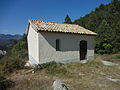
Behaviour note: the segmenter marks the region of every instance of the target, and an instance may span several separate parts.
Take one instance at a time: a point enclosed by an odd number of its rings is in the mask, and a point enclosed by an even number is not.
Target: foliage
[[[46,73],[52,75],[58,75],[59,74],[62,78],[62,76],[65,77],[72,77],[70,75],[72,74],[67,70],[68,69],[63,66],[55,66],[57,67],[51,66],[53,67],[49,67],[45,69]]]
[[[5,78],[6,74],[10,73],[18,69],[20,69],[24,68],[25,63],[25,59],[27,56],[27,46],[26,35],[24,35],[22,39],[15,43],[14,44],[7,54],[0,60],[0,90],[5,90],[9,87],[11,87],[14,83],[12,81]]]
[[[91,60],[86,63],[88,66],[94,66],[101,67],[103,65],[101,61],[99,59],[97,60]]]
[[[0,64],[1,68],[0,66],[0,71],[4,73],[5,74],[6,73],[10,73],[18,69],[20,69],[24,68],[25,61],[20,59],[19,58],[15,56],[16,57],[4,57],[0,62]]]
[[[0,59],[5,55],[1,55],[0,53]]]
[[[110,4],[106,5],[101,4],[99,7],[100,8],[97,8],[89,14],[85,15],[87,16],[81,17],[81,18],[74,21],[73,23],[80,25],[84,27],[97,33],[98,34],[96,38],[95,45],[95,52],[98,53],[102,54],[109,53],[107,54],[111,53],[115,53],[120,51],[120,0],[113,0]]]
[[[0,75],[0,90],[7,90],[7,88],[13,86],[15,84],[10,80],[6,79],[5,77]]]
[[[97,29],[97,33],[99,33],[96,38],[96,48],[95,48],[97,53],[101,54],[110,53],[112,52],[112,42],[111,44],[112,40],[112,35],[113,37],[112,32],[112,30],[109,25],[106,21],[107,20],[103,20]]]
[[[26,37],[23,37],[22,39],[17,42],[15,43],[17,44],[14,44],[7,54],[7,55],[4,56],[0,61],[0,72],[7,73],[13,72],[15,70],[23,68],[26,61],[25,60],[26,56],[27,58],[27,46]]]
[[[26,48],[27,50],[26,42],[24,41],[19,41],[18,43],[17,41],[17,45],[16,43],[11,50],[11,53],[14,55],[19,57],[20,58],[25,58],[23,57],[27,56],[27,52]]]
[[[63,65],[62,63],[57,63],[54,61],[50,61],[52,62],[49,62],[41,64],[36,65],[34,69],[37,70],[39,70],[51,67],[55,67]]]
[[[34,70],[37,71],[41,70],[45,70],[46,73],[52,75],[58,75],[59,73],[60,76],[67,77],[71,77],[71,73],[67,70],[65,69],[67,68],[65,68],[63,63],[58,63],[54,61],[50,61],[52,62],[49,62],[37,65],[38,66],[35,66]]]
[[[106,59],[103,58],[107,58],[109,61],[111,58],[111,56],[115,56],[116,54],[107,54],[102,55],[97,55],[96,60],[88,61],[88,62],[83,64],[83,63],[78,62],[66,64],[61,66],[53,67],[48,67],[39,71],[37,71],[33,74],[34,73],[28,73],[24,75],[23,74],[23,70],[20,70],[17,74],[12,76],[11,78],[12,78],[15,80],[17,76],[16,84],[15,86],[9,89],[10,90],[46,90],[50,90],[52,83],[53,85],[54,80],[59,79],[63,81],[70,89],[71,90],[107,90],[119,90],[120,88],[120,82],[115,82],[108,79],[108,77],[112,78],[113,79],[119,79],[120,77],[120,72],[119,65],[115,66],[105,66],[101,61]],[[120,64],[120,60],[119,59],[116,63]],[[115,61],[117,60],[116,58]]]
[[[120,59],[120,55],[116,55],[116,58],[119,59]]]
[[[64,24],[65,23],[72,24],[72,22],[69,16],[67,15],[65,18]]]

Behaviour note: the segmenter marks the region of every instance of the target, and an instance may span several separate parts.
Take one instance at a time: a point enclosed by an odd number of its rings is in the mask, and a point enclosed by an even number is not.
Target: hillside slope
[[[16,41],[17,41],[23,37],[20,35],[16,35],[4,34],[0,34],[0,50],[6,50],[10,48],[15,42]]]
[[[81,19],[77,19],[73,22],[76,24],[78,24],[97,33],[98,34],[96,38],[96,48],[95,48],[97,53],[102,53],[100,54],[109,53],[114,53],[120,51],[120,46],[119,48],[120,44],[120,1],[118,0],[113,0],[110,4],[106,5],[101,4],[99,8],[97,8],[89,14],[86,15],[86,16],[79,18]]]
[[[51,88],[54,81],[54,80],[58,79],[63,81],[70,89],[71,90],[120,90],[120,64],[120,59],[116,59],[116,55],[104,55],[102,56],[95,56],[97,57],[96,60],[88,62],[88,63],[83,64],[79,62],[56,66],[54,65],[48,66],[47,68],[41,69],[35,68],[35,73],[32,73],[31,68],[30,70],[26,69],[23,69],[15,72],[10,75],[9,76],[10,80],[14,81],[15,82],[15,86],[7,89],[10,90],[47,90],[54,90]],[[113,61],[114,63],[118,63],[119,65],[115,66],[106,66],[101,63],[102,60],[113,60],[114,58],[115,62]]]

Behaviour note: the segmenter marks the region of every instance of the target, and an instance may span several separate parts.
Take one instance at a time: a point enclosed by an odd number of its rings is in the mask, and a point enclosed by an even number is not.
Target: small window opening
[[[60,51],[60,39],[56,39],[56,51]]]

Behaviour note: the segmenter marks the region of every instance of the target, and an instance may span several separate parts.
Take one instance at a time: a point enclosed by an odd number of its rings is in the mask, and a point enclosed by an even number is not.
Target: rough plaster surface
[[[48,32],[36,32],[31,26],[30,24],[30,26],[28,36],[28,42],[29,58],[29,62],[32,64],[40,64],[52,61],[61,62],[63,63],[76,62],[80,61],[80,51],[79,53],[80,45],[80,41],[84,40],[87,41],[87,53],[86,60],[93,60],[94,58],[94,36],[83,35],[75,34],[62,33]],[[60,39],[60,49],[61,49],[60,51],[56,51],[56,39]]]
[[[39,59],[38,54],[39,56],[38,50],[39,52],[38,45],[39,41],[38,38],[38,34],[31,26],[30,24],[28,35],[27,37],[28,43],[28,49],[29,59],[29,63],[32,64],[38,64],[39,63]]]
[[[76,61],[80,61],[80,53],[79,55],[80,51],[79,53],[80,45],[80,41],[83,40],[87,41],[87,54],[86,59],[89,60],[93,60],[94,58],[94,42],[93,44],[94,37],[92,36],[79,35],[73,34],[56,33],[48,32],[40,32],[39,34],[40,50],[39,48],[40,52],[39,54],[40,58],[40,63],[43,63],[51,61],[62,62],[66,61],[69,62],[74,62],[74,60]],[[60,51],[56,51],[56,39],[60,39],[60,49],[61,49]]]

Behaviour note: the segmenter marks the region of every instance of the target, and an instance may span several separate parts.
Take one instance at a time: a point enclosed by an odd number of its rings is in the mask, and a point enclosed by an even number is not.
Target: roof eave
[[[29,31],[29,30],[30,24],[32,28],[36,31],[38,31],[37,27],[32,23],[30,19],[29,18],[28,23],[26,31],[26,35],[28,35]]]
[[[62,33],[73,34],[84,35],[93,36],[97,36],[96,32],[95,34],[88,34],[78,33],[66,32],[54,31],[49,31],[45,30],[47,31],[41,30],[37,30],[37,32],[49,32],[58,33]]]

